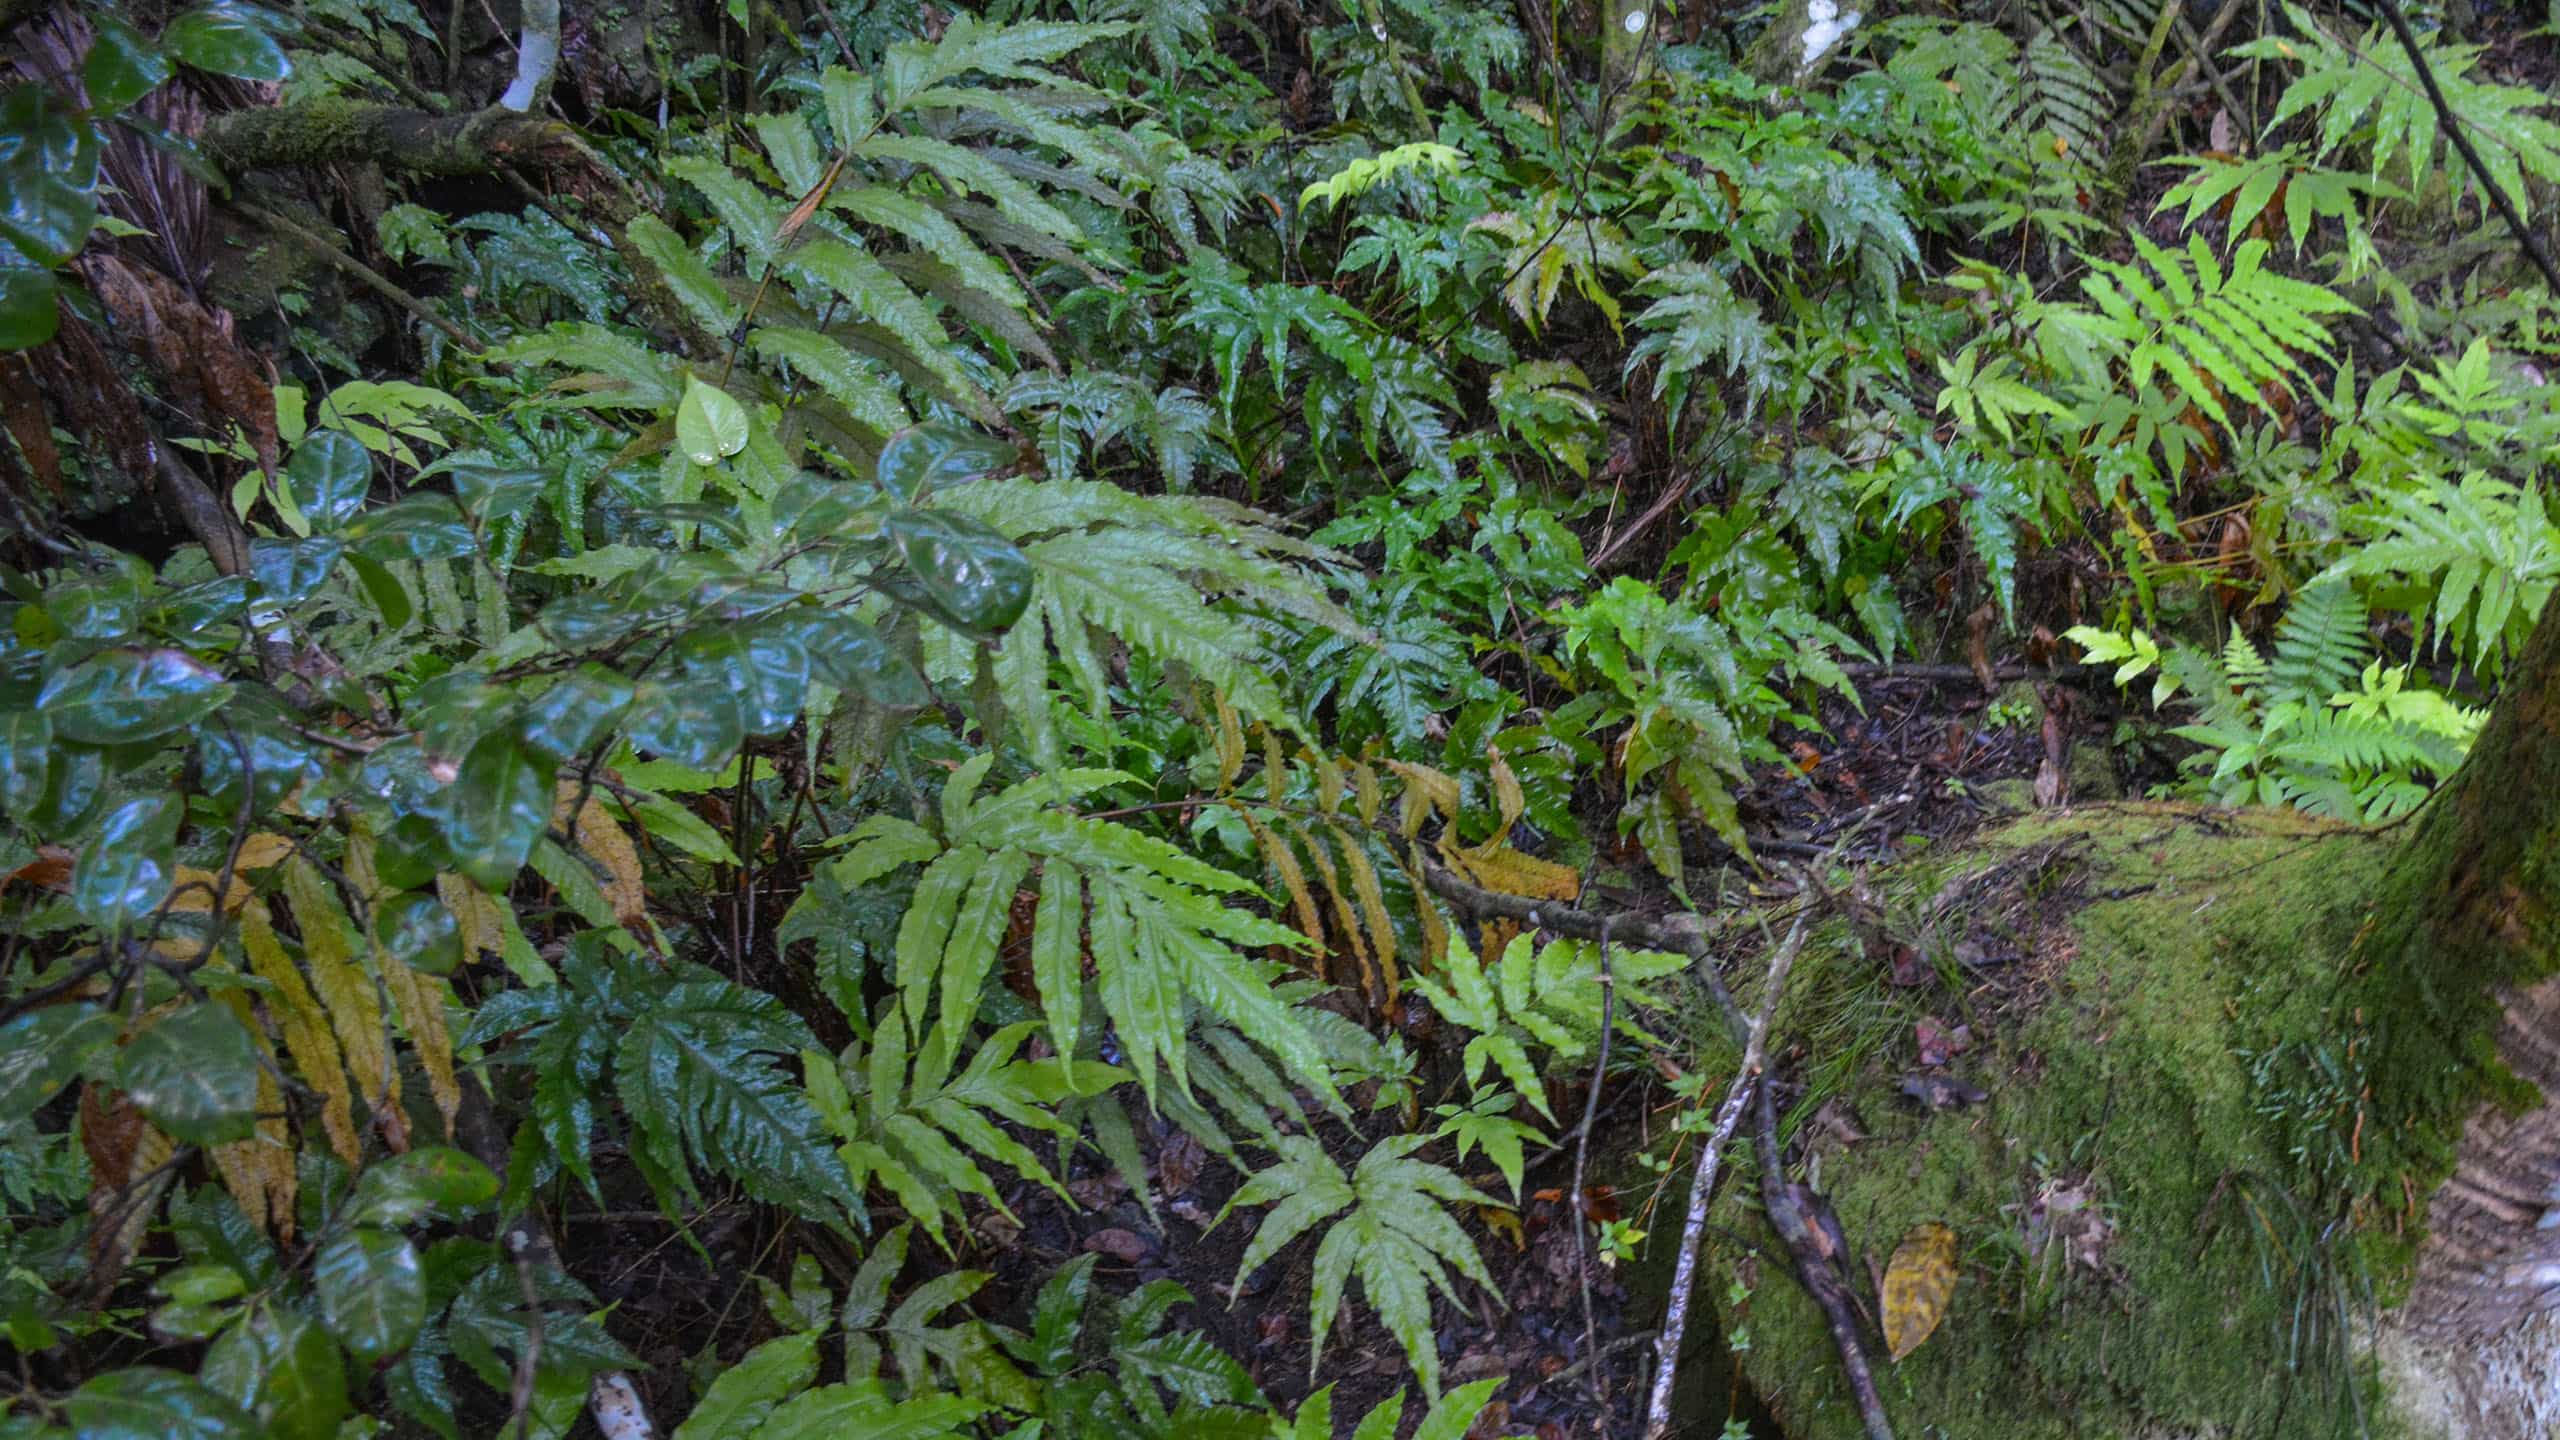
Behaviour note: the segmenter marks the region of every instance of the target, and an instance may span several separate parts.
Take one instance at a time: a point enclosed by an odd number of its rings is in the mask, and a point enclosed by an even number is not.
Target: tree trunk
[[[2537,626],[2467,764],[2426,814],[2393,870],[2393,893],[2361,950],[2374,964],[2378,1000],[2401,1007],[2375,1027],[2386,1051],[2375,1073],[2405,1077],[2402,1093],[2377,1096],[2412,1134],[2460,1135],[2447,1174],[2427,1201],[2427,1229],[2403,1323],[2440,1339],[2480,1339],[2560,1306],[2560,712],[2560,611]],[[2424,1066],[2429,1049],[2441,1051],[2444,1064]]]

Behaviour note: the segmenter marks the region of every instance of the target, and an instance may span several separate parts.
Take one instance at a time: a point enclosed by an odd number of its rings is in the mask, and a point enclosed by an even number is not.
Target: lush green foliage
[[[107,1355],[6,1421],[10,1434],[321,1434],[393,1411],[452,1436],[475,1414],[565,1434],[594,1374],[637,1363],[554,1255],[471,1220],[641,1192],[679,1218],[724,1193],[802,1222],[853,1275],[839,1296],[811,1258],[770,1289],[772,1335],[705,1383],[677,1435],[998,1435],[1332,1434],[1330,1388],[1280,1411],[1161,1281],[1111,1295],[1087,1256],[1056,1272],[1009,1327],[986,1306],[985,1236],[1108,1168],[1167,1226],[1146,1147],[1177,1132],[1231,1168],[1240,1274],[1304,1248],[1315,1365],[1346,1312],[1384,1322],[1425,1394],[1424,1440],[1467,1434],[1494,1382],[1441,1391],[1434,1307],[1501,1299],[1471,1225],[1513,1206],[1565,1071],[1675,1049],[1673,958],[1478,927],[1434,899],[1435,878],[1557,905],[1641,865],[1680,887],[1766,838],[1750,797],[1799,731],[1860,705],[1856,666],[2064,634],[2178,715],[2192,793],[2384,821],[2453,768],[2560,571],[2544,488],[2560,446],[2551,296],[2428,244],[2478,194],[2386,45],[2305,11],[2228,53],[2265,71],[2270,111],[2144,134],[2123,37],[2086,15],[2022,29],[1908,16],[1854,32],[1844,56],[1776,95],[1704,28],[1649,30],[1623,75],[1591,37],[1527,37],[1503,10],[1408,0],[1305,17],[1287,44],[1201,5],[838,6],[803,30],[705,5],[727,47],[659,62],[656,116],[589,101],[578,174],[538,206],[390,175],[357,248],[428,294],[416,337],[359,334],[302,272],[261,316],[290,384],[231,354],[149,411],[179,476],[214,475],[190,541],[119,552],[55,520],[155,500],[107,437],[9,405],[11,503],[33,518],[0,602],[0,899],[12,932],[0,980],[0,1316],[19,1352]],[[155,94],[183,68],[286,85],[287,101],[395,98],[446,31],[404,0],[309,4],[305,25],[226,0],[145,25],[77,3],[81,92],[18,82],[0,104],[0,384],[41,375],[57,408],[145,255],[124,146],[184,150]],[[2560,172],[2551,103],[2441,40],[2432,52],[2502,191],[2545,210]],[[2171,170],[2152,215],[2119,213],[2137,162]],[[152,1364],[113,1345],[148,1290]],[[1356,1432],[1387,1440],[1404,1415],[1390,1398]],[[1424,1003],[1453,1043],[1407,1043]]]

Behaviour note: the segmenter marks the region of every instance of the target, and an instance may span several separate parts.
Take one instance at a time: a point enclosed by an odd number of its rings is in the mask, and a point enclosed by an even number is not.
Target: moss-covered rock
[[[2136,805],[2030,816],[1959,856],[1908,867],[1889,882],[1888,916],[1956,985],[1893,988],[1844,927],[1807,946],[1779,1018],[1808,1089],[1791,1111],[1813,1181],[1830,1200],[1854,1249],[1853,1286],[1873,1299],[1878,1272],[1912,1226],[1939,1221],[1957,1232],[1961,1278],[1940,1328],[1898,1365],[1875,1353],[1885,1406],[1903,1433],[1988,1436],[2328,1435],[2391,1431],[2362,1352],[2373,1313],[2406,1283],[2405,1217],[2354,1203],[2370,1193],[2351,950],[2392,853],[2388,841],[2296,817]],[[1824,1322],[1781,1261],[1726,1242],[1700,1298],[1723,1303],[1738,1266],[1753,1293],[1720,1318],[1749,1338],[1746,1371],[1792,1437],[1852,1436],[1861,1428]],[[1900,1095],[1923,1017],[1972,1040],[1942,1071],[1988,1092],[1982,1103],[1931,1114]],[[1767,1244],[1743,1151],[1744,1172],[1719,1201],[1723,1226]]]

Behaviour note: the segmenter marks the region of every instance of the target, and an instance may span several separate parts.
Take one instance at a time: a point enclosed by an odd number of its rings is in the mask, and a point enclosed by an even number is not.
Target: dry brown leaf
[[[148,1123],[126,1095],[95,1084],[85,1084],[80,1103],[83,1146],[91,1164],[92,1182],[87,1203],[93,1219],[88,1245],[92,1264],[86,1283],[87,1294],[103,1302],[146,1234],[159,1198],[175,1174],[162,1169],[175,1149],[172,1139]]]
[[[571,834],[579,847],[606,872],[602,889],[618,923],[644,944],[652,933],[646,906],[647,899],[636,845],[591,791],[571,824],[568,811],[577,801],[578,785],[563,780],[555,807],[553,825]]]
[[[1891,1357],[1897,1362],[1911,1353],[1937,1329],[1947,1312],[1956,1280],[1956,1238],[1951,1228],[1936,1222],[1924,1222],[1907,1233],[1888,1263],[1881,1292],[1883,1328]]]
[[[229,312],[205,307],[157,271],[130,266],[110,253],[93,249],[74,264],[114,323],[114,333],[138,351],[161,376],[181,406],[202,412],[201,418],[229,420],[244,431],[263,471],[272,477],[280,464],[280,443],[272,388],[265,365],[235,339]]]

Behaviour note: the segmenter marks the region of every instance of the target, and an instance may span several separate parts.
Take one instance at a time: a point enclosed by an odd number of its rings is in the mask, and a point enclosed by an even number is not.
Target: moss
[[[1870,1139],[1849,1147],[1815,1138],[1820,1178],[1863,1265],[1881,1264],[1910,1226],[1938,1220],[1958,1232],[1963,1276],[1940,1330],[1898,1366],[1877,1357],[1886,1407],[1906,1433],[2020,1436],[2355,1434],[2355,1410],[2374,1411],[2369,1378],[2351,1379],[2338,1317],[2395,1294],[2410,1257],[2405,1240],[2343,1224],[2370,1158],[2359,1122],[2356,1034],[2333,1024],[2358,998],[2350,957],[2392,853],[2386,842],[2290,816],[2207,814],[2184,807],[2134,805],[2021,820],[1967,854],[1907,869],[1891,883],[1903,909],[1915,915],[1949,878],[1976,872],[2002,852],[2067,840],[2083,866],[2028,922],[2034,946],[2017,975],[1969,984],[1970,1002],[1945,986],[1892,990],[1844,935],[1820,937],[1800,962],[1780,1023],[1817,1058],[1797,1121],[1833,1094],[1851,1101]],[[1750,1377],[1797,1438],[1859,1432],[1822,1319],[1781,1264],[1763,1264],[1756,1294],[1723,1323],[1748,1330]],[[1923,1115],[1895,1095],[1919,1017],[1970,1022],[1976,1045],[1954,1068],[1991,1095],[1970,1109]],[[2028,1241],[2048,1186],[2093,1195],[2107,1224],[2092,1267]],[[1721,1200],[1726,1227],[1767,1240],[1744,1182]],[[1737,1250],[1729,1245],[1705,1288],[1720,1299]]]

